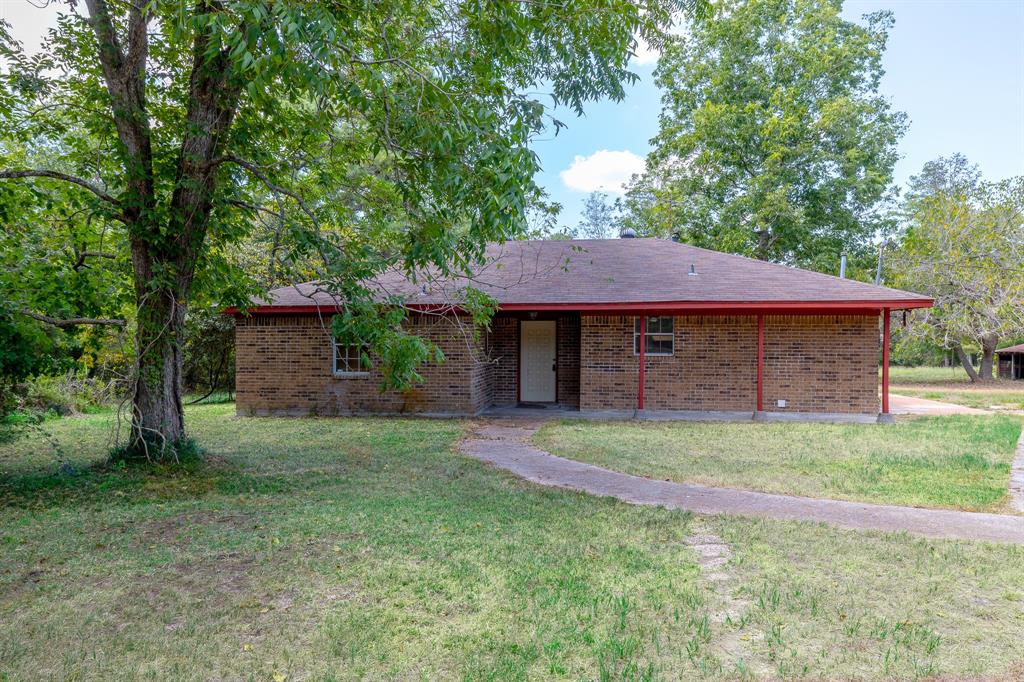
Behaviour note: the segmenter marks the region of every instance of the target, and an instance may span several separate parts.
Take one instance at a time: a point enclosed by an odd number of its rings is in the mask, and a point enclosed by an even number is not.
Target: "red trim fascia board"
[[[878,315],[882,309],[899,310],[933,307],[932,299],[912,299],[908,300],[880,300],[759,302],[739,301],[690,302],[568,303],[512,303],[499,306],[499,312],[539,312],[570,311],[585,314],[618,313],[681,313],[734,314],[762,312],[784,314],[818,314],[841,313],[869,315]],[[297,305],[293,306],[255,306],[243,311],[249,314],[331,314],[340,311],[338,306]],[[421,312],[462,312],[459,308],[448,305],[430,304],[407,304],[408,309]],[[224,310],[224,314],[238,315],[244,313],[235,306]]]
[[[747,310],[768,312],[778,310],[788,311],[795,310],[871,310],[876,316],[879,310],[886,308],[895,309],[927,308],[933,305],[932,299],[913,300],[895,300],[801,301],[767,302],[733,301],[659,302],[599,303],[503,304],[498,309],[503,312],[530,311],[553,311],[558,310],[601,313],[602,312],[628,312],[645,313],[659,311],[726,311]]]
[[[223,309],[222,314],[229,315],[260,314],[278,314],[282,315],[295,314],[332,314],[340,311],[340,307],[330,306],[300,305],[296,306],[254,306],[243,310],[234,306]]]

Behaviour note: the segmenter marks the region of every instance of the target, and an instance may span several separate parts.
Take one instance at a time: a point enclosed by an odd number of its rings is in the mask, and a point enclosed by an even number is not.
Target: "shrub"
[[[20,409],[35,412],[53,412],[62,416],[93,412],[110,406],[123,392],[118,380],[106,380],[90,376],[83,370],[72,370],[60,376],[40,376],[22,383],[15,392],[20,395]]]

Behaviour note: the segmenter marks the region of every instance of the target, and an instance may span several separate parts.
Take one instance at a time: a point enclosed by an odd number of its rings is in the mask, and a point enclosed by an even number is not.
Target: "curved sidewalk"
[[[918,508],[800,497],[654,480],[618,472],[552,455],[531,445],[528,440],[540,425],[498,425],[484,424],[460,443],[460,449],[464,454],[515,474],[527,480],[544,485],[571,489],[600,496],[609,496],[631,504],[659,506],[705,514],[730,514],[750,517],[823,522],[847,528],[908,532],[931,537],[990,541],[1024,544],[1024,516],[1005,515]]]

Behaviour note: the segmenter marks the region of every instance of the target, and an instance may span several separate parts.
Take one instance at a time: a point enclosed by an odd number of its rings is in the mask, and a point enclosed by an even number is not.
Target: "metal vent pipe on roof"
[[[847,261],[847,256],[845,253],[841,255],[841,259],[839,277],[841,278],[845,278],[846,269]]]
[[[636,238],[636,232],[631,228],[624,228],[620,233],[620,238]]]

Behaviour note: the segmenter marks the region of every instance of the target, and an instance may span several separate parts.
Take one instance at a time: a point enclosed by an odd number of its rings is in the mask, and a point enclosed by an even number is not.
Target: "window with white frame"
[[[645,355],[658,356],[671,356],[674,352],[674,318],[670,316],[652,316],[646,318],[646,328],[641,334],[640,318],[635,318],[634,335],[634,354],[638,356],[640,349],[641,335],[644,340]]]
[[[355,376],[368,374],[367,367],[362,360],[363,356],[367,351],[367,346],[360,344],[349,344],[335,340],[334,345],[334,374],[341,376]]]

